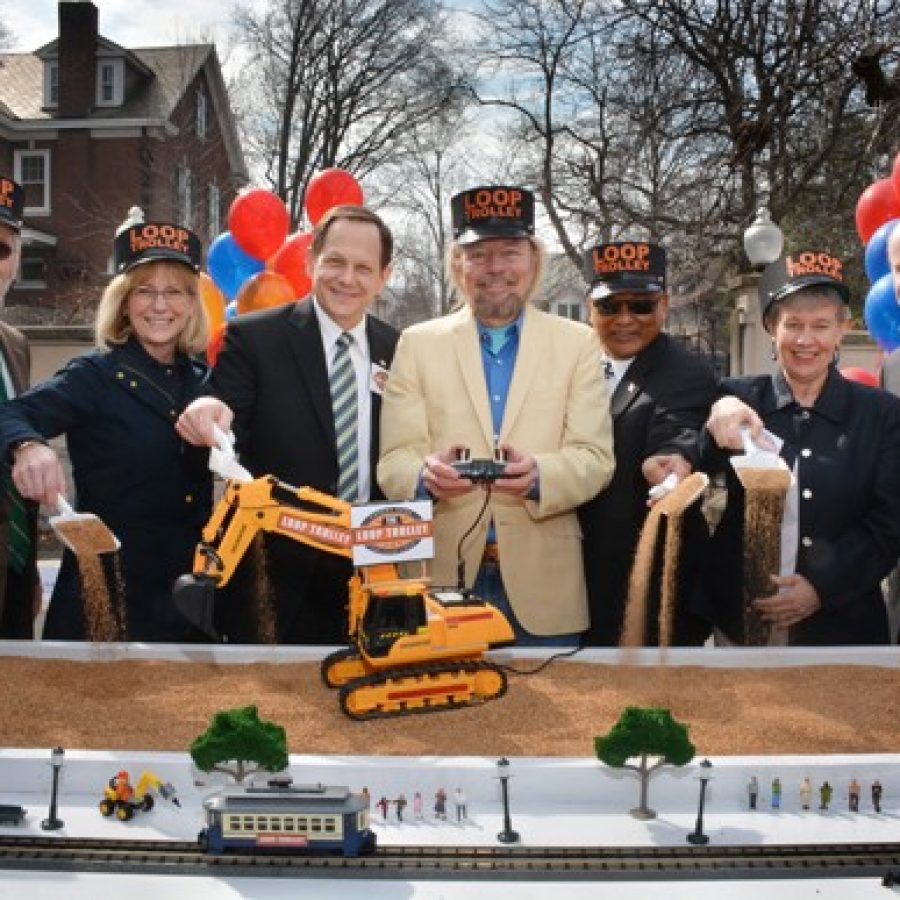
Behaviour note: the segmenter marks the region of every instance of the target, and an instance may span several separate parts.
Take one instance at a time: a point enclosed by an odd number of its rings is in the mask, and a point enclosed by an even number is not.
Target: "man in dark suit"
[[[690,473],[699,460],[697,441],[715,394],[715,379],[709,366],[662,332],[668,307],[665,252],[661,246],[646,242],[630,241],[598,245],[586,253],[586,273],[591,285],[587,300],[590,307],[590,318],[607,358],[606,371],[614,433],[615,471],[610,486],[579,509],[591,622],[586,638],[587,645],[612,646],[618,644],[637,541],[648,512],[648,490],[674,472],[680,479]],[[674,643],[700,643],[709,631],[688,612],[685,602],[691,567],[682,560],[679,583],[680,604],[675,619]],[[695,549],[707,536],[700,507],[686,513],[682,547]],[[656,643],[655,616],[651,608],[646,643]]]
[[[195,401],[179,419],[178,431],[192,443],[213,444],[212,422],[226,431],[233,426],[240,461],[256,476],[271,474],[294,486],[309,486],[356,503],[382,498],[375,482],[382,386],[399,335],[392,327],[367,313],[367,308],[384,287],[391,273],[392,236],[379,216],[363,207],[343,206],[330,210],[316,226],[306,265],[313,284],[312,296],[302,301],[232,319],[211,380],[214,396]],[[279,643],[339,644],[346,638],[347,582],[353,571],[349,561],[272,534],[266,538],[267,572],[276,604],[277,636]],[[340,352],[348,343],[357,389],[355,477],[348,495],[339,449],[332,385]],[[254,585],[247,585],[251,567],[245,563],[239,571],[219,623],[231,640],[253,640],[246,620]]]
[[[37,504],[23,501],[19,495],[12,496],[5,489],[0,492],[0,554],[4,558],[0,566],[0,638],[32,638],[34,617],[40,602],[40,585],[36,562],[36,534]],[[10,179],[0,176],[0,307],[15,277],[19,264],[24,190]],[[3,399],[10,399],[28,388],[30,374],[30,351],[26,340],[20,332],[0,321],[0,374]],[[8,469],[4,474],[4,488],[9,484]]]

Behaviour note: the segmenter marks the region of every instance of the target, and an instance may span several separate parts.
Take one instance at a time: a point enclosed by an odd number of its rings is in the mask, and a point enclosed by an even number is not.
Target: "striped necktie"
[[[338,476],[337,497],[352,502],[358,500],[358,486],[359,480],[358,465],[357,414],[357,382],[350,351],[353,337],[345,331],[336,342],[336,350],[330,376],[330,386],[335,427],[336,446],[338,461]]]
[[[2,487],[8,502],[9,518],[8,566],[20,575],[25,569],[31,555],[32,543],[28,510],[24,500],[12,482],[10,466],[3,465]],[[0,402],[5,402],[9,400],[5,379],[0,371]]]

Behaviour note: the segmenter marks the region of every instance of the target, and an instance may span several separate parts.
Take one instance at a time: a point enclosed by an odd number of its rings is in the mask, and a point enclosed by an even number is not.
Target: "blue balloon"
[[[263,270],[265,262],[255,259],[241,250],[230,233],[226,231],[215,239],[209,249],[207,259],[207,269],[210,275],[223,294],[230,300],[234,299],[245,282],[255,274]]]
[[[871,288],[866,297],[864,315],[869,332],[879,345],[889,352],[900,347],[900,304],[896,293],[893,276],[888,274],[881,277]]]
[[[868,278],[871,284],[875,284],[878,280],[891,271],[887,250],[887,244],[894,226],[900,223],[900,219],[895,218],[881,225],[872,235],[865,248],[865,267]]]

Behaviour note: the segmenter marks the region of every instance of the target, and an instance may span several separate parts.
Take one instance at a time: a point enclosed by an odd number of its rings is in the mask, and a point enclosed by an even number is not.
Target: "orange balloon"
[[[206,354],[208,364],[213,368],[216,364],[218,355],[224,343],[227,327],[227,321],[223,321],[218,327],[210,332],[210,336],[208,340]]]
[[[238,314],[271,308],[294,300],[296,296],[294,288],[287,279],[275,272],[267,271],[262,271],[251,277],[241,288],[236,299],[236,306]]]
[[[209,274],[201,272],[199,276],[199,289],[201,302],[206,312],[210,334],[214,332],[225,320],[225,309],[227,301]]]

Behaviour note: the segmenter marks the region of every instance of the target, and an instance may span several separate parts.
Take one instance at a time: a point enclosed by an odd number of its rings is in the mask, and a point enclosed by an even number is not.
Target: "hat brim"
[[[124,274],[143,264],[162,261],[179,263],[189,268],[195,273],[200,272],[200,265],[196,263],[186,254],[164,248],[154,248],[143,251],[139,258],[128,261],[119,269],[119,274]]]
[[[455,242],[459,245],[464,246],[476,243],[480,241],[499,238],[529,238],[533,235],[525,228],[519,227],[486,226],[477,228],[469,226],[456,237]]]
[[[22,221],[17,219],[4,207],[0,207],[0,224],[5,225],[18,233],[21,231],[23,225]]]
[[[590,299],[603,299],[609,296],[621,293],[652,294],[663,294],[666,289],[658,283],[647,284],[614,282],[603,281],[592,285],[589,294]]]
[[[767,313],[773,304],[809,287],[821,286],[833,289],[839,293],[846,304],[850,304],[850,290],[847,285],[826,276],[816,275],[809,275],[793,279],[772,294],[766,308]]]

